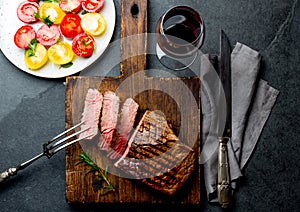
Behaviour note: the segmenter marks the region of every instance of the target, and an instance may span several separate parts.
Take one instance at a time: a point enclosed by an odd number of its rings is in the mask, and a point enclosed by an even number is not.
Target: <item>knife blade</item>
[[[224,31],[221,29],[220,38],[220,56],[219,75],[221,83],[224,92],[226,103],[223,105],[226,105],[226,118],[225,127],[222,134],[219,138],[218,161],[218,170],[217,189],[218,201],[222,208],[227,208],[230,202],[231,196],[231,182],[229,168],[228,151],[227,147],[227,143],[230,142],[231,136],[232,114],[231,89],[231,61],[230,59],[231,55],[231,51],[229,41]]]

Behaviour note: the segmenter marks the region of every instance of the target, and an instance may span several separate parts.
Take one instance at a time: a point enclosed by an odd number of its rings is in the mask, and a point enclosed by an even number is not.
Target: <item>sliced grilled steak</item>
[[[85,121],[84,122],[84,123],[81,127],[81,129],[85,129],[89,128],[88,130],[80,134],[79,137],[84,137],[90,134],[92,134],[93,135],[89,137],[86,139],[91,139],[97,135],[98,133],[99,128],[98,126],[100,115],[103,99],[103,97],[101,93],[96,89],[89,89],[86,95],[83,113],[82,114],[81,122]]]
[[[116,128],[118,117],[119,108],[120,100],[118,96],[113,92],[111,91],[106,91],[104,95],[103,106],[101,119],[100,124],[101,133],[100,138],[98,142],[98,145],[101,150],[108,150],[112,141],[113,135]]]
[[[131,98],[127,98],[122,106],[120,118],[116,128],[117,129],[114,138],[112,149],[108,154],[111,159],[116,159],[122,156],[122,154],[124,151],[126,147],[129,137],[134,125],[135,119],[139,105]]]
[[[120,168],[126,173],[155,189],[167,194],[171,195],[178,191],[184,183],[193,172],[195,168],[196,158],[196,151],[194,151],[188,146],[180,142],[178,138],[169,126],[164,116],[159,111],[146,111],[139,124],[130,139],[127,147],[123,155],[115,164],[115,166]]]

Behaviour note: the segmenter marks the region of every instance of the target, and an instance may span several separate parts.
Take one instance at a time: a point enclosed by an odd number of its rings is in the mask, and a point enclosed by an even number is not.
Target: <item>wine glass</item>
[[[162,15],[157,23],[156,28],[156,38],[157,42],[156,49],[156,54],[160,62],[166,67],[173,70],[183,70],[189,67],[195,60],[197,56],[198,51],[202,45],[204,40],[204,23],[202,18],[198,12],[194,9],[190,7],[181,5],[173,7],[167,11]]]

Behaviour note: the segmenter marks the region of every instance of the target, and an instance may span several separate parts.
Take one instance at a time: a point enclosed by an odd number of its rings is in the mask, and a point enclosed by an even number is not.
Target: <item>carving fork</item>
[[[44,144],[43,145],[43,152],[39,154],[27,161],[18,165],[15,167],[10,168],[1,173],[0,174],[0,183],[4,181],[12,176],[16,175],[18,171],[23,169],[25,168],[43,156],[50,158],[55,154],[61,150],[71,145],[91,136],[92,135],[88,135],[81,138],[78,138],[68,143],[62,143],[73,137],[89,129],[90,128],[84,129],[83,129],[68,136],[54,143],[53,142],[67,133],[83,124],[85,122],[82,122],[65,131],[59,134]]]

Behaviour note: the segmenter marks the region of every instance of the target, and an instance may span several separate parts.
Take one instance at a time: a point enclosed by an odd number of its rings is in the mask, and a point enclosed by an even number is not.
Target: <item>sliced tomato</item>
[[[66,64],[72,61],[74,57],[74,53],[73,53],[71,45],[65,42],[62,42],[62,41],[52,46],[48,49],[48,55],[50,60],[54,63],[58,65],[61,65]]]
[[[21,2],[18,6],[17,11],[17,15],[20,20],[25,23],[33,23],[38,21],[37,17],[36,19],[36,14],[37,14],[39,9],[39,5],[35,2],[31,2],[25,1],[26,2]]]
[[[61,38],[61,34],[58,26],[54,24],[49,27],[45,24],[43,24],[37,31],[37,38],[38,42],[39,42],[46,47],[49,47],[55,44],[56,44],[57,40],[58,40]]]
[[[64,11],[60,8],[58,4],[54,3],[45,2],[41,4],[39,11],[39,15],[42,20],[48,19],[54,23],[55,24],[60,24],[65,15],[66,15]]]
[[[78,13],[81,9],[81,0],[59,0],[58,2],[60,7],[64,12],[69,13]]]
[[[60,25],[60,29],[63,35],[68,38],[72,38],[72,39],[77,35],[81,33],[83,33],[83,29],[82,29],[80,24],[81,20],[81,17],[77,14],[67,14],[62,21]]]
[[[81,26],[84,31],[88,34],[94,36],[98,36],[104,33],[104,32],[106,28],[106,21],[103,16],[99,13],[88,13],[84,15],[83,14],[81,21]]]
[[[20,27],[17,31],[14,36],[14,42],[16,46],[23,49],[27,49],[28,48],[28,44],[35,38],[36,38],[36,33],[33,27],[29,25],[25,25],[25,26]]]
[[[82,7],[85,11],[90,12],[99,12],[104,6],[104,0],[81,0]]]
[[[31,55],[31,53],[32,53],[30,49],[26,50],[24,55],[24,59],[26,66],[30,69],[35,70],[39,69],[47,63],[48,59],[47,49],[42,45],[38,43],[37,44],[34,55]]]
[[[83,33],[78,35],[73,39],[72,45],[72,49],[74,53],[78,56],[86,57],[90,57],[93,53],[95,46],[95,42],[92,36],[85,34],[87,33]]]
[[[38,2],[40,0],[27,0],[30,2]]]

